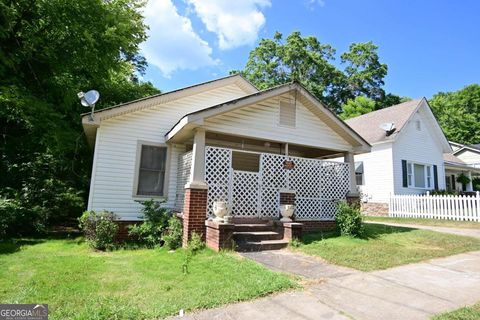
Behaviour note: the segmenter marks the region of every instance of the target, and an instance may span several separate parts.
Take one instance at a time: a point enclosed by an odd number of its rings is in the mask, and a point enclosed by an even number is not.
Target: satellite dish
[[[395,124],[391,122],[387,123],[382,123],[379,127],[386,132],[386,136],[388,136],[392,134],[396,129]]]
[[[91,107],[91,113],[90,117],[92,122],[93,120],[93,116],[95,105],[98,100],[100,96],[99,92],[95,90],[91,90],[85,93],[81,92],[77,94],[78,98],[79,98],[82,105],[83,106],[87,107]]]

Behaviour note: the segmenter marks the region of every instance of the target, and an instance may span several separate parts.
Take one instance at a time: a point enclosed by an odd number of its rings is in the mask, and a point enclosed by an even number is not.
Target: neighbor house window
[[[295,127],[296,123],[296,108],[295,104],[289,103],[291,102],[280,101],[279,108],[279,125],[283,126],[294,127]]]
[[[355,162],[355,170],[356,184],[358,185],[362,185],[365,183],[363,182],[364,172],[363,161],[359,161],[361,162]]]
[[[408,186],[418,188],[429,189],[433,188],[433,179],[432,166],[418,163],[408,162],[407,165],[407,178]]]
[[[140,160],[138,171],[138,176],[137,195],[148,196],[164,196],[164,188],[167,154],[167,147],[163,146],[146,145],[141,145]]]

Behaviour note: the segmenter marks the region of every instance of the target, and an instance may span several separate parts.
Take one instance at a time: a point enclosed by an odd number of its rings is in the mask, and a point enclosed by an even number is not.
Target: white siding
[[[480,150],[479,152],[475,152],[468,150],[464,150],[459,153],[455,155],[457,157],[463,161],[468,164],[480,164]]]
[[[283,126],[279,125],[279,98],[276,97],[251,106],[244,107],[206,120],[205,125],[206,130],[225,133],[233,133],[237,135],[268,140],[278,141],[343,151],[348,151],[352,149],[351,145],[342,138],[298,101],[296,111],[295,127]]]
[[[413,117],[411,121],[405,125],[394,144],[393,149],[394,194],[421,194],[426,192],[426,189],[411,188],[403,188],[402,165],[402,160],[417,162],[422,164],[437,165],[438,181],[438,185],[439,189],[445,189],[445,171],[443,159],[443,151],[440,143],[433,134],[429,123],[425,114],[425,109],[421,108]],[[416,125],[416,121],[420,121],[421,131],[417,130]]]
[[[364,173],[364,185],[360,187],[363,199],[368,199],[368,202],[387,203],[390,195],[393,191],[393,173],[392,150],[392,143],[386,143],[384,144],[376,145],[372,146],[371,152],[354,156],[356,161],[363,161]]]
[[[92,190],[89,201],[89,210],[107,210],[112,211],[124,220],[138,218],[141,206],[135,200],[140,200],[145,198],[133,198],[133,189],[137,144],[139,140],[160,143],[166,142],[164,136],[175,124],[181,118],[185,115],[203,108],[238,98],[247,94],[235,85],[230,85],[194,95],[144,110],[128,114],[103,121],[97,132],[96,151],[91,186]],[[167,206],[173,207],[175,201],[178,159],[178,155],[185,150],[183,145],[174,145],[169,148],[171,154],[168,178],[168,199]]]

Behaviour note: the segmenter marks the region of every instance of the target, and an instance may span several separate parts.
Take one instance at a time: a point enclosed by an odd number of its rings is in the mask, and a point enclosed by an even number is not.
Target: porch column
[[[348,198],[359,198],[359,193],[357,189],[356,180],[355,168],[354,157],[354,153],[352,152],[346,152],[344,156],[344,162],[349,164],[349,174],[350,182],[349,193],[347,197]]]
[[[194,133],[194,141],[192,153],[192,159],[191,170],[189,180],[185,187],[185,191],[183,215],[183,247],[186,247],[190,239],[193,232],[195,232],[201,236],[205,241],[206,231],[205,223],[207,211],[207,192],[208,186],[205,181],[205,130],[202,128],[197,128]]]
[[[468,171],[467,173],[467,177],[471,180],[469,182],[466,186],[466,191],[468,192],[472,192],[473,190],[473,184],[471,171]]]

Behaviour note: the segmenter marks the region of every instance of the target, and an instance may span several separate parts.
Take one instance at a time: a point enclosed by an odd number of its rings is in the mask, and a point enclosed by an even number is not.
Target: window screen
[[[255,153],[240,152],[234,151],[232,153],[232,168],[235,170],[246,171],[257,172],[259,171],[260,155]]]
[[[164,195],[164,186],[166,163],[167,147],[162,147],[146,145],[142,145],[138,178],[138,184],[137,195],[153,195],[160,196]]]

